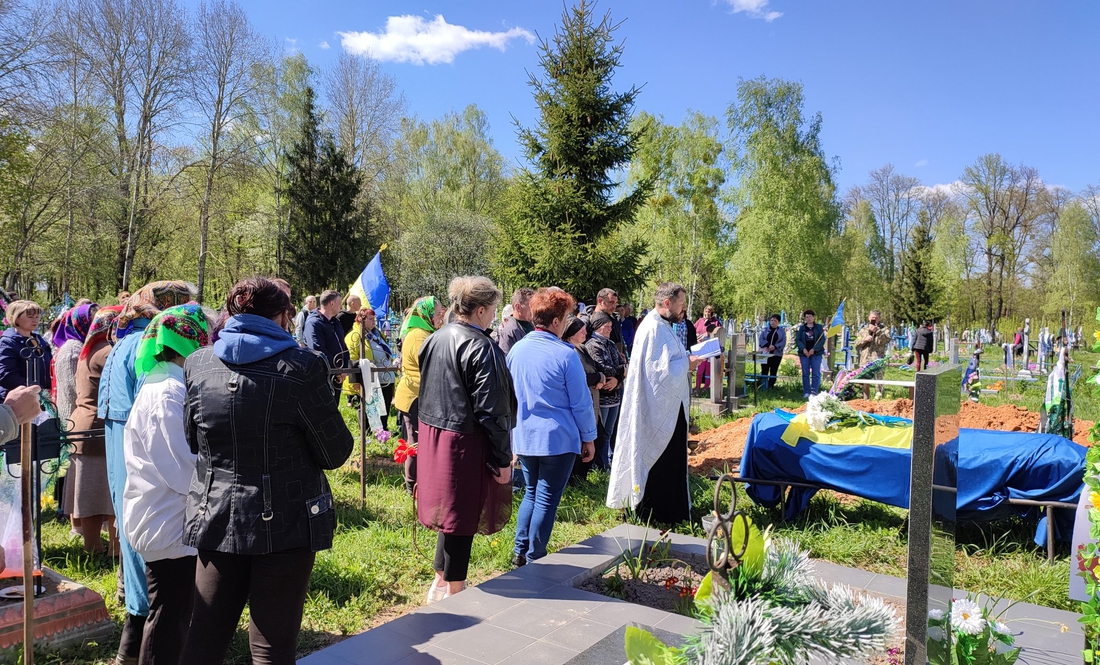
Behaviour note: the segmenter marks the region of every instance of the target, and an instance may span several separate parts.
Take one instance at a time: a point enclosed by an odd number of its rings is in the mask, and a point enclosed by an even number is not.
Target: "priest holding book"
[[[675,283],[662,283],[657,290],[654,309],[643,318],[637,330],[622,398],[616,453],[612,461],[611,479],[607,499],[609,508],[634,508],[642,519],[658,524],[671,525],[690,520],[691,499],[688,486],[687,443],[690,400],[689,374],[702,362],[701,358],[690,356],[671,326],[684,320],[686,309],[686,292],[683,286]]]

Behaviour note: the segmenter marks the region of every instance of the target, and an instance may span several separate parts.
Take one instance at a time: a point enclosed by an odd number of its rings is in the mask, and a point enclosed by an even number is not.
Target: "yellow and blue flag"
[[[831,337],[839,334],[845,324],[844,322],[843,313],[845,301],[843,299],[831,320],[826,336]]]
[[[375,312],[379,321],[384,321],[388,315],[388,302],[390,294],[390,287],[384,274],[381,262],[381,251],[386,248],[384,244],[379,251],[364,269],[359,277],[349,289],[349,295],[358,295],[362,302],[370,306]]]

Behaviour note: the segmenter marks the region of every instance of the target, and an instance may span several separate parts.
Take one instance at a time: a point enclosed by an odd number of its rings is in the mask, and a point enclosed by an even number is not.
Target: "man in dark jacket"
[[[511,302],[513,310],[511,317],[506,319],[502,326],[497,338],[498,346],[507,355],[513,345],[534,329],[531,319],[531,313],[529,305],[530,298],[535,293],[532,288],[522,287],[515,290]]]
[[[347,367],[349,360],[344,340],[345,334],[336,316],[339,312],[341,295],[333,290],[325,290],[320,297],[320,305],[309,316],[306,321],[304,335],[307,348],[323,355],[331,368]],[[334,378],[334,383],[340,384],[344,377],[341,375]]]

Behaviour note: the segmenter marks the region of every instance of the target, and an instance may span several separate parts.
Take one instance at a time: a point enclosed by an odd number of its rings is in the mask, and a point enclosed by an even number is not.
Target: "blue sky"
[[[1011,162],[1036,166],[1046,182],[1076,190],[1100,180],[1100,1],[940,0],[933,1],[713,0],[601,0],[596,9],[624,22],[616,35],[626,40],[622,67],[616,75],[615,86],[644,85],[636,107],[676,123],[689,108],[721,117],[735,96],[738,79],[765,76],[798,80],[804,84],[805,110],[823,115],[822,143],[827,155],[839,159],[839,189],[866,181],[868,171],[888,163],[928,185],[953,182],[980,154],[998,152]],[[552,36],[564,5],[556,0],[464,1],[239,0],[260,32],[304,53],[313,65],[326,66],[344,46],[372,50],[406,95],[410,112],[426,120],[475,103],[488,114],[496,146],[514,166],[521,159],[512,119],[529,126],[537,116],[527,83],[527,71],[538,72],[537,49],[526,35]]]

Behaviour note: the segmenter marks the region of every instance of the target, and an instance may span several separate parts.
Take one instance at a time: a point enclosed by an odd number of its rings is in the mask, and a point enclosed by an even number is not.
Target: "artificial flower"
[[[417,457],[417,449],[415,445],[410,445],[403,439],[398,438],[398,445],[394,452],[394,461],[398,463],[402,464],[408,459]]]
[[[930,626],[927,630],[927,635],[928,639],[937,642],[943,641],[945,637],[945,634],[942,628],[938,626]]]
[[[991,624],[991,630],[995,633],[1002,635],[1011,635],[1011,632],[1008,626],[1004,623],[1000,621],[996,621]]]
[[[1090,492],[1090,501],[1094,508],[1100,509],[1100,493],[1094,492]]]
[[[943,619],[944,613],[942,609],[933,609],[928,612],[928,616],[929,620],[935,621],[939,621]]]
[[[951,613],[951,625],[959,632],[968,635],[978,635],[983,631],[986,625],[982,610],[976,603],[968,599],[960,599],[953,602]]]

